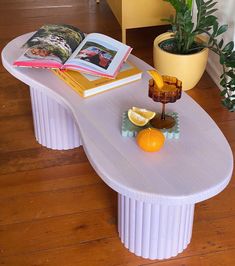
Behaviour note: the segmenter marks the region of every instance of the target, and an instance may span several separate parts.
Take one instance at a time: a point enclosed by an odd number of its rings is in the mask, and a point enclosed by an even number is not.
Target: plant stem
[[[219,46],[218,45],[217,41],[209,32],[205,31],[202,28],[201,30],[211,38],[212,42],[212,46],[208,46],[206,47],[215,53],[220,57],[223,54]],[[229,92],[230,92],[227,86],[228,78],[227,74],[226,73],[226,67],[224,63],[222,65],[221,63],[225,82],[227,84],[223,87],[226,89],[226,95],[230,100],[230,96],[231,97]],[[215,46],[217,48],[212,48]]]

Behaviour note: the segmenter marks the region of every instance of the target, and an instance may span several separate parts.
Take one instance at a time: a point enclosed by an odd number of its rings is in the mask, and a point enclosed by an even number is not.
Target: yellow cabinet
[[[160,19],[164,18],[169,18],[170,14],[174,14],[174,11],[170,4],[161,0],[106,0],[121,26],[122,30],[122,40],[125,44],[126,40],[126,29],[136,28],[143,27],[161,25],[168,24]]]

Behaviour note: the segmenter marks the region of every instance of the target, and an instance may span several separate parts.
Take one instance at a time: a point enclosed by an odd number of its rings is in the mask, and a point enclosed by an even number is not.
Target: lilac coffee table
[[[82,145],[92,166],[105,183],[118,193],[118,230],[121,240],[129,250],[139,256],[152,259],[163,259],[175,256],[186,248],[191,239],[195,204],[214,196],[223,190],[229,182],[233,171],[233,156],[229,145],[224,136],[215,123],[201,107],[185,93],[177,103],[167,106],[168,111],[178,112],[180,117],[180,139],[167,141],[163,149],[157,153],[146,153],[138,148],[133,138],[125,138],[121,136],[121,117],[123,112],[134,106],[144,107],[151,110],[160,111],[161,105],[157,104],[147,97],[149,76],[145,72],[152,67],[134,56],[128,57],[131,61],[144,71],[143,79],[133,83],[86,99],[82,98],[60,80],[49,70],[37,69],[16,68],[12,66],[13,61],[22,53],[21,46],[33,33],[28,33],[13,40],[2,50],[2,61],[5,68],[14,76],[29,86],[31,95],[35,133],[37,141],[48,148],[57,149],[71,149]]]

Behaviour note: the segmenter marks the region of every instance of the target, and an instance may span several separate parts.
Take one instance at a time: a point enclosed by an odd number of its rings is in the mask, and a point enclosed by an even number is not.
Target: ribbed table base
[[[42,145],[48,148],[59,150],[63,150],[72,149],[81,145],[79,133],[71,113],[66,108],[63,104],[59,103],[52,98],[47,96],[42,90],[30,87],[31,102],[32,106],[34,124],[35,136],[38,142]]]
[[[152,259],[166,259],[175,256],[184,250],[190,242],[192,233],[194,210],[194,204],[190,205],[180,205],[170,206],[147,203],[135,200],[120,194],[118,196],[118,227],[119,235],[123,244],[132,252],[141,257]]]

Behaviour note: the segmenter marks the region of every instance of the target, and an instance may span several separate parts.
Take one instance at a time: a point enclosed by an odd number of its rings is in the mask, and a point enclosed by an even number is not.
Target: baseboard
[[[221,91],[222,89],[222,88],[220,84],[220,79],[221,73],[220,66],[217,65],[219,64],[215,64],[215,63],[209,56],[207,64],[206,69],[207,72],[218,87]]]

